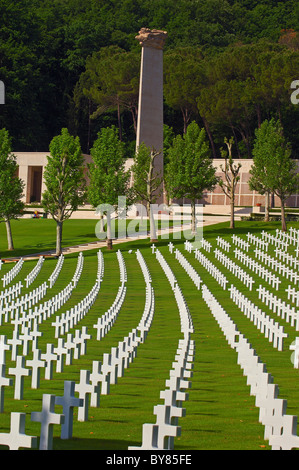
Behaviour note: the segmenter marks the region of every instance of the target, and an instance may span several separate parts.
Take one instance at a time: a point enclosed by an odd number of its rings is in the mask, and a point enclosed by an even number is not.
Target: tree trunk
[[[118,100],[117,105],[117,112],[118,120],[119,134],[119,138],[121,142],[122,140],[122,126],[121,121],[120,104]]]
[[[150,238],[151,242],[153,242],[157,241],[157,237],[156,228],[153,211],[150,203],[147,203],[148,217],[149,217],[150,225]]]
[[[137,134],[137,112],[136,107],[132,107],[134,106],[130,107],[131,112],[132,116],[133,123],[134,129],[135,134]]]
[[[235,228],[234,215],[234,204],[235,206],[234,197],[234,193],[231,197],[230,208],[231,206],[231,213],[230,224],[230,228],[233,229]]]
[[[203,117],[202,118],[204,126],[209,138],[212,150],[213,158],[217,159],[217,154],[214,142],[213,137],[210,130],[207,120]]]
[[[286,232],[287,230],[286,219],[285,215],[285,211],[284,200],[281,199],[281,221],[282,231]]]
[[[260,128],[262,123],[262,119],[261,106],[258,104],[256,107],[257,118],[258,124],[258,128]]]
[[[60,256],[62,252],[62,236],[63,222],[59,221],[57,221],[56,232],[56,256]]]
[[[191,113],[189,112],[187,108],[185,108],[181,107],[181,110],[183,118],[183,125],[184,123],[183,129],[183,133],[186,134],[188,125],[190,121],[191,117]]]
[[[12,236],[10,220],[8,219],[6,220],[5,221],[7,234],[8,250],[13,252],[14,248]]]
[[[107,219],[107,249],[110,250],[112,249],[112,244],[111,227],[111,215],[109,210],[108,210],[106,215]]]
[[[191,200],[191,232],[192,234],[196,234],[196,215],[195,204],[195,200]]]
[[[270,193],[267,191],[265,194],[265,222],[269,222],[269,205],[270,197]]]

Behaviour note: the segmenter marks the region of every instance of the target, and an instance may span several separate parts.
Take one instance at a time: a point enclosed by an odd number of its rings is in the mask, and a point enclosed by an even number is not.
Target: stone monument
[[[163,176],[163,49],[168,32],[154,29],[142,28],[136,38],[139,42],[142,48],[141,61],[140,80],[138,114],[137,130],[136,149],[143,143],[152,150],[161,152],[154,160],[154,171],[158,172],[161,179]],[[163,202],[163,196],[156,201],[159,203]]]

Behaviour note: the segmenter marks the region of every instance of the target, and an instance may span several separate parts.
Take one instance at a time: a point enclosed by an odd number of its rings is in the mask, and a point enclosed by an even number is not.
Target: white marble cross
[[[7,371],[9,375],[14,375],[15,377],[15,386],[14,399],[21,400],[23,399],[24,383],[24,377],[27,377],[31,375],[31,370],[25,368],[25,357],[23,356],[17,356],[16,364],[16,368],[11,368]]]
[[[172,242],[171,241],[168,245],[170,253],[173,253],[174,246]]]
[[[16,361],[16,358],[18,354],[18,346],[22,345],[22,341],[19,337],[19,333],[17,328],[13,332],[13,336],[12,338],[7,340],[8,344],[12,345],[11,346],[11,359],[12,361]]]
[[[75,390],[78,394],[79,392],[79,396],[83,401],[83,406],[80,406],[78,412],[78,421],[84,422],[83,421],[88,421],[88,407],[89,403],[88,399],[88,395],[92,394],[95,390],[95,386],[91,383],[90,382],[90,371],[86,370],[80,370],[80,383],[75,385]]]
[[[6,367],[5,364],[0,364],[0,413],[3,413],[4,409],[4,387],[13,385],[13,379],[7,378],[5,376],[5,371]]]
[[[63,397],[57,396],[55,398],[55,404],[63,407],[63,414],[65,418],[61,428],[61,439],[68,439],[72,438],[73,424],[73,411],[74,407],[83,407],[84,403],[83,399],[77,398],[74,396],[75,390],[75,381],[64,381],[64,393]]]
[[[58,340],[58,344],[56,348],[54,348],[54,352],[57,356],[56,371],[57,373],[61,373],[63,371],[64,357],[67,353],[67,349],[64,344],[64,340],[63,338],[59,338]]]
[[[297,416],[285,414],[281,419],[281,432],[278,434],[272,434],[269,438],[269,443],[273,450],[291,450],[295,448],[298,449],[299,447],[299,438],[297,435]]]
[[[57,356],[54,352],[54,345],[48,343],[46,349],[46,353],[45,353],[41,355],[41,359],[45,361],[45,379],[50,381],[53,377],[53,362],[57,361]]]
[[[92,373],[90,375],[90,380],[94,388],[91,394],[91,399],[90,403],[91,407],[99,407],[100,405],[101,383],[102,383],[106,381],[106,388],[108,389],[108,393],[109,395],[110,385],[110,374],[108,374],[107,378],[102,372],[102,363],[99,361],[93,361]]]
[[[6,362],[6,351],[11,349],[11,347],[8,343],[7,345],[7,338],[5,335],[1,335],[0,338],[0,364],[5,364]]]
[[[37,437],[27,436],[25,433],[25,423],[26,413],[11,412],[10,433],[0,433],[0,445],[8,446],[10,450],[18,450],[21,448],[37,448]]]
[[[41,351],[38,349],[34,349],[33,353],[33,357],[32,360],[27,360],[26,363],[27,366],[32,368],[32,375],[31,388],[34,389],[38,389],[40,385],[40,369],[45,367],[45,361],[41,359]]]
[[[294,365],[294,368],[297,369],[299,368],[299,337],[296,337],[295,341],[291,344],[289,349],[295,352],[293,353],[292,354],[291,359]]]
[[[31,420],[34,422],[40,422],[41,424],[40,442],[39,449],[42,450],[52,450],[53,440],[53,428],[54,424],[62,425],[64,421],[64,415],[60,414],[56,414],[54,410],[55,408],[55,395],[48,394],[44,394],[42,404],[42,412],[31,412]]]

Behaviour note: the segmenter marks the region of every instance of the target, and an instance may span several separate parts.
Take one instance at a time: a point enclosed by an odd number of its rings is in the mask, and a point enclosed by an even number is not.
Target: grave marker
[[[26,413],[11,412],[10,433],[0,433],[0,445],[8,446],[10,450],[18,450],[21,448],[37,448],[37,437],[29,436],[25,435],[25,425]]]
[[[53,428],[54,424],[62,425],[64,421],[64,415],[60,414],[56,414],[54,410],[55,408],[55,395],[48,394],[44,394],[42,402],[42,412],[31,412],[31,420],[34,422],[40,422],[41,424],[40,442],[39,449],[42,450],[52,450],[53,440]]]
[[[63,407],[64,422],[61,427],[61,439],[69,439],[72,437],[73,425],[73,411],[74,407],[83,407],[84,403],[83,399],[77,398],[74,396],[75,390],[75,382],[71,381],[64,381],[64,393],[63,397],[57,396],[55,398],[55,404]]]

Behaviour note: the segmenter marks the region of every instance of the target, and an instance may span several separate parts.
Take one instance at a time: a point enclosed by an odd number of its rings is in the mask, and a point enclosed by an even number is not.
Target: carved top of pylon
[[[141,28],[138,35],[137,34],[136,38],[140,43],[142,47],[150,47],[158,49],[163,49],[167,36],[167,32],[166,31],[158,30],[155,29],[151,30],[148,28]]]

